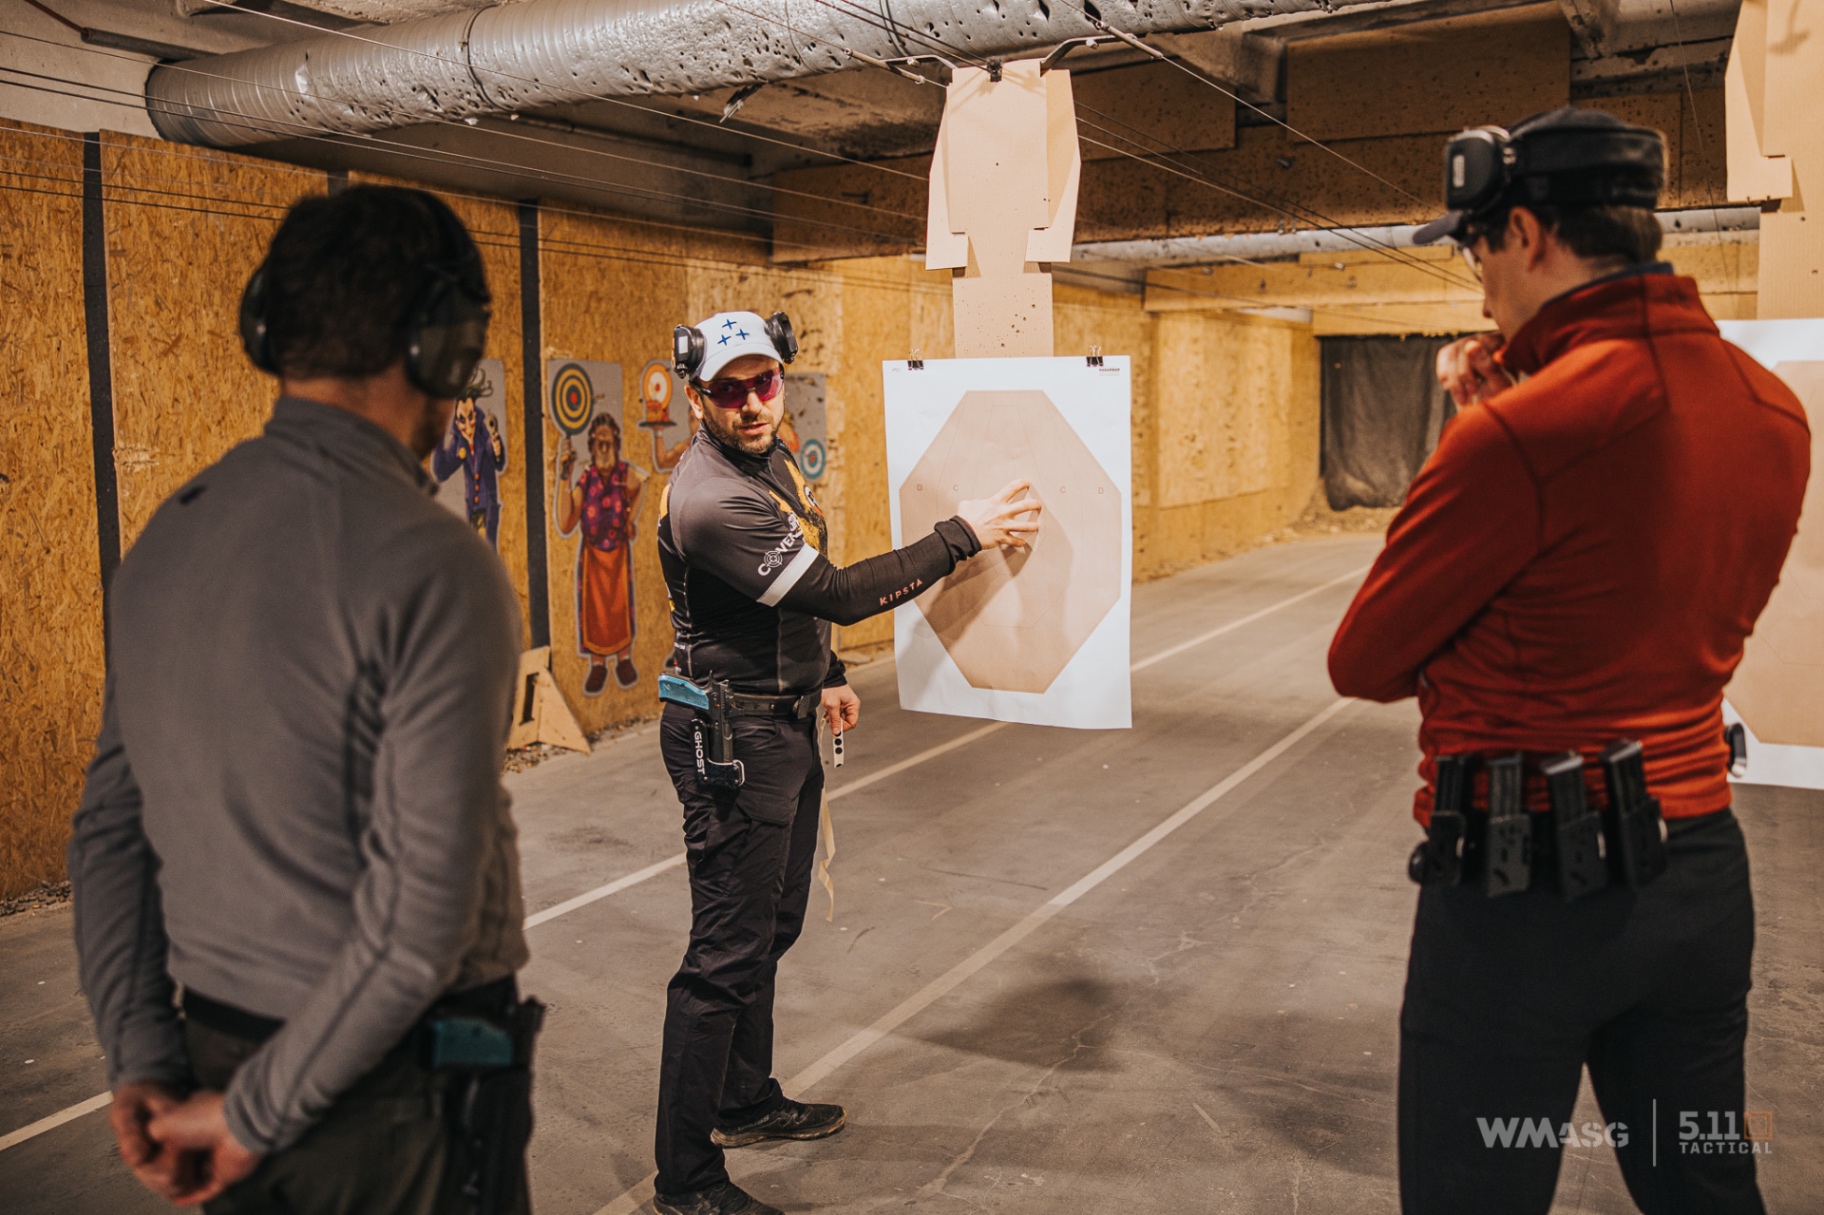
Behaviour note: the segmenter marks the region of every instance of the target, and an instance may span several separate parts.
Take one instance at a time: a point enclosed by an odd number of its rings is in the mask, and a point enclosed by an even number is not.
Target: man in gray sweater
[[[101,726],[69,849],[81,974],[115,1091],[111,1117],[124,1159],[144,1183],[170,1199],[220,1212],[482,1212],[527,1210],[523,1149],[530,1130],[530,1045],[541,1008],[518,997],[514,974],[527,960],[515,830],[500,777],[521,635],[518,605],[498,559],[474,532],[437,504],[422,462],[448,428],[454,401],[483,351],[490,301],[476,245],[444,203],[415,190],[363,187],[298,203],[281,226],[243,302],[242,330],[250,358],[283,381],[266,430],[196,476],[161,506],[120,567],[109,596],[110,660]]]

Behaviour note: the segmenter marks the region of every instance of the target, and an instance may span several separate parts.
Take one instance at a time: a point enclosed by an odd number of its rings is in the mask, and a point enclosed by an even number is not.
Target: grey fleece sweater
[[[132,1080],[185,1080],[187,1059],[172,1001],[173,984],[286,1024],[234,1077],[224,1106],[231,1131],[250,1149],[283,1149],[395,1044],[437,995],[506,977],[527,960],[514,824],[499,779],[521,633],[516,602],[498,559],[464,523],[432,501],[432,484],[409,452],[383,430],[341,409],[282,397],[263,435],[237,447],[165,501],[123,562],[112,587],[110,661],[101,727],[69,849],[81,974],[114,1085]]]

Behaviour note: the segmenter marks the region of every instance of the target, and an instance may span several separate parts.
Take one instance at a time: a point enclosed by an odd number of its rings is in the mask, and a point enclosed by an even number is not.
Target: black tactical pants
[[[1754,928],[1747,856],[1737,821],[1728,811],[1670,824],[1670,870],[1640,892],[1614,887],[1569,905],[1548,889],[1489,900],[1479,887],[1427,886],[1420,894],[1401,1023],[1399,1146],[1402,1207],[1410,1215],[1545,1215],[1552,1203],[1563,1146],[1612,1146],[1635,1204],[1650,1215],[1760,1215],[1764,1210],[1755,1178],[1755,1153],[1771,1146],[1745,1112],[1743,1057]],[[1587,1064],[1604,1122],[1570,1126],[1582,1070]]]
[[[453,1191],[450,1166],[454,1138],[447,1113],[450,1078],[422,1068],[413,1049],[395,1049],[335,1101],[322,1117],[292,1146],[263,1158],[252,1174],[206,1205],[207,1215],[463,1215],[474,1208]],[[224,1089],[237,1068],[259,1048],[259,1042],[190,1023],[185,1026],[192,1069],[200,1085]],[[501,1215],[528,1215],[531,1207],[521,1152]],[[530,1122],[529,1096],[521,1095],[525,1119]]]
[[[661,726],[661,750],[683,807],[692,900],[692,926],[684,961],[669,986],[663,1041],[656,1140],[657,1192],[670,1195],[704,1189],[727,1180],[723,1152],[709,1141],[713,1126],[740,1124],[766,1114],[784,1098],[772,1072],[774,982],[778,961],[800,935],[808,899],[824,779],[813,720],[785,721],[743,717],[735,720],[735,755],[745,766],[746,783],[738,790],[707,789],[698,782],[690,710],[667,704]]]

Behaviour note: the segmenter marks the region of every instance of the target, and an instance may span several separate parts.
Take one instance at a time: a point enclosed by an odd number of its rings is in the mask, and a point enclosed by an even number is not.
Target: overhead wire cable
[[[919,218],[908,213],[888,209],[774,185],[766,182],[606,150],[544,138],[516,131],[473,125],[469,122],[440,117],[419,120],[420,116],[384,110],[391,118],[413,120],[402,125],[440,125],[561,150],[568,153],[595,156],[644,166],[669,172],[727,182],[749,189],[788,194],[913,220]],[[207,79],[226,81],[230,78],[184,66],[183,62],[164,65],[167,69]],[[292,137],[306,137],[310,131],[320,136],[333,135],[301,123],[289,123],[307,134]],[[262,124],[279,120],[256,119],[241,112],[235,116],[248,119],[249,129],[262,129],[254,123]],[[59,46],[67,45],[12,31],[3,31],[13,36]],[[255,82],[247,82],[260,89],[288,95],[288,91]],[[139,57],[128,54],[113,54],[108,57],[139,62]],[[76,48],[101,53],[101,48],[84,47]],[[150,99],[145,99],[147,109],[151,110]],[[40,77],[66,83],[55,77]],[[215,113],[232,113],[217,109]],[[393,141],[377,140],[390,145]],[[373,133],[361,133],[371,138]],[[589,178],[579,178],[585,181],[594,181]]]
[[[1697,138],[1699,153],[1707,162],[1708,156],[1690,72],[1689,61],[1687,56],[1681,63],[1686,96],[1689,104],[1692,128]],[[1742,253],[1739,241],[1726,242],[1733,250],[1729,259],[1731,266],[1731,284],[1734,294],[1741,294],[1741,280],[1740,276]],[[1705,185],[1710,204],[1713,226],[1721,236],[1720,209],[1713,181],[1706,177]],[[1682,49],[1685,43],[1675,1],[1668,0],[1669,11],[1673,21],[1675,37]]]
[[[1159,61],[1167,63],[1194,79],[1228,97],[1302,140],[1306,141],[1422,206],[1431,206],[1428,202],[1318,139],[1301,131],[1269,111],[1154,47],[1149,46],[1139,38],[1115,27],[1099,15],[1070,0],[1060,0],[1067,6],[1082,14],[1090,23],[1119,40]]]
[[[1163,154],[1146,148],[1145,144],[1095,123],[1084,122],[1084,126],[1147,151],[1145,156],[1098,140],[1085,138],[1084,142],[1127,156],[1153,168],[1171,173],[1278,213],[1297,222],[1317,226],[1369,253],[1376,254],[1396,264],[1433,277],[1449,286],[1477,290],[1477,285],[1451,271],[1367,234],[1359,229],[1305,208],[1279,205],[1256,197],[1211,178],[1177,161],[1168,159],[1169,155],[1189,155],[1181,152]]]
[[[519,163],[445,149],[426,149],[365,133],[331,136],[303,124],[291,123],[300,129],[289,137],[345,148],[362,145],[382,149],[384,154],[419,160],[450,163],[461,162],[463,167],[485,169],[520,178],[564,185],[580,185],[610,193],[684,202],[707,209],[740,213],[771,220],[775,213],[768,209],[706,199],[700,196],[653,188],[613,183],[585,176],[537,169]],[[151,110],[151,101],[136,91],[89,84],[76,86],[134,99],[124,102],[14,82],[14,86],[136,109]],[[794,217],[809,225],[880,238],[883,246],[903,245],[906,234],[805,217]],[[215,109],[214,113],[248,120],[242,124],[219,119],[225,125],[238,125],[270,135],[272,125],[283,120],[257,119],[234,111]],[[67,84],[59,78],[17,68],[0,66],[1,72]],[[859,205],[822,195],[808,194],[814,200],[848,206]],[[761,183],[751,183],[757,189],[767,188]],[[81,48],[103,53],[99,48]]]
[[[554,175],[524,168],[509,162],[488,161],[484,158],[480,158],[459,154],[412,148],[408,145],[400,145],[384,140],[371,141],[394,151],[400,155],[412,159],[436,161],[441,157],[446,160],[454,157],[473,162],[478,160],[485,164],[496,166],[507,175],[546,180],[560,180],[571,175]],[[144,101],[143,95],[129,93],[125,90],[111,89],[101,86],[84,85],[80,86],[136,97],[136,102],[121,102],[106,98],[86,97],[80,94],[64,93],[60,90],[51,89],[40,86],[16,85],[15,87],[38,87],[42,91],[133,108],[140,108]],[[1165,289],[1182,293],[1252,305],[1261,307],[1261,301],[1245,297],[1228,295],[1216,292],[1173,286]],[[651,256],[643,250],[634,255],[628,255],[624,252],[611,260],[637,261],[642,260],[656,264],[677,265],[686,263],[679,260]],[[165,209],[193,211],[197,213],[216,214],[224,214],[242,218],[264,218],[243,215],[239,213],[214,211],[206,208],[186,207],[168,204],[157,204],[143,203],[139,205],[161,206]],[[1131,285],[1128,280],[1083,270],[1071,271],[1080,278],[1088,278],[1117,283],[1125,288]],[[1357,313],[1341,310],[1313,307],[1313,312],[1323,312],[1346,317],[1355,321],[1369,320],[1378,323],[1395,324],[1390,322],[1379,321],[1375,318],[1364,317]],[[822,226],[846,228],[850,231],[865,234],[888,237],[887,243],[898,245],[903,243],[903,238],[877,232],[869,233],[868,230],[851,228],[841,225],[822,224]],[[1097,144],[1115,152],[1146,163],[1158,163],[1150,158],[1139,156],[1112,145]],[[646,191],[661,196],[701,203],[702,201],[694,196],[670,194],[662,191]],[[937,43],[938,47],[955,58],[966,60],[971,56],[967,53],[960,53],[942,43]],[[592,212],[576,212],[589,217],[620,221],[621,217],[613,216],[599,216]],[[300,136],[304,138],[315,138],[341,146],[336,139],[319,135]],[[233,114],[237,117],[248,118],[250,129],[256,129],[250,116],[237,114],[231,111],[217,110],[216,113]],[[725,235],[736,238],[758,239],[743,233],[730,233],[724,234],[717,232],[716,235]],[[127,59],[139,62],[139,57],[127,55],[112,55],[108,57]],[[496,202],[500,200],[484,196],[471,196],[481,201]],[[1178,171],[1178,175],[1186,177],[1191,180],[1201,180],[1193,175]],[[931,42],[932,40],[914,31],[914,36],[925,42]],[[105,54],[100,48],[83,47],[82,49]],[[541,244],[562,242],[552,242],[541,234]],[[135,187],[115,185],[115,188],[131,190]],[[698,231],[682,225],[676,225],[686,231]],[[33,193],[55,193],[57,192],[26,190]],[[816,248],[821,246],[800,245],[799,247]],[[848,48],[831,43],[844,51]],[[1,70],[18,72],[18,69],[0,69]],[[195,74],[207,76],[211,74],[199,72]],[[725,263],[712,262],[708,264],[720,265]],[[36,76],[36,73],[17,73]],[[30,39],[31,35],[18,35]],[[1215,184],[1206,181],[1202,184],[1210,185]],[[31,39],[35,41],[49,41],[41,39]],[[269,204],[246,204],[265,206]],[[1247,199],[1258,203],[1259,200]],[[893,280],[894,284],[898,285],[897,280]],[[907,176],[917,176],[910,174],[903,174]],[[636,220],[632,222],[646,222]]]
[[[1341,237],[1369,252],[1380,252],[1392,260],[1451,285],[1474,291],[1479,290],[1479,285],[1449,269],[1443,268],[1360,231],[1311,208],[1304,207],[1295,201],[1236,175],[1230,175],[1258,193],[1284,200],[1303,214],[1298,214],[1289,208],[1220,184],[1192,170],[1191,179],[1306,224],[1328,227]],[[1148,148],[1143,156],[1113,145],[1097,144],[1107,150],[1149,164],[1155,163],[1152,158],[1164,155],[1188,157],[1189,153],[1173,147],[1167,142],[1079,102],[1082,109],[1132,130],[1153,142],[1164,145],[1167,151],[1163,153]],[[959,51],[940,39],[914,30],[909,33],[913,39],[950,57],[966,61],[973,56],[980,65],[995,62],[973,52]],[[851,0],[814,0],[825,7],[836,8],[840,4],[865,23],[885,32],[896,32],[893,28],[877,20],[874,15]],[[746,9],[739,9],[753,17],[783,25],[775,19]],[[1156,49],[1139,44],[1141,49],[1156,58],[1166,58]],[[1135,146],[1145,149],[1145,145],[1133,140],[1126,140]],[[740,8],[730,0],[719,1],[732,7]],[[845,51],[849,48],[823,41]]]
[[[585,209],[540,200],[539,207],[542,214],[604,221],[624,225],[697,235],[709,234],[719,239],[782,247],[822,250],[828,246],[785,240],[737,229],[706,229],[701,226],[667,221],[624,213]],[[130,150],[136,155],[155,155],[192,161],[200,156],[208,163],[228,163],[213,158],[239,154],[193,145],[172,145],[168,147],[135,147]],[[492,205],[511,205],[511,201],[498,195],[481,194],[437,186],[436,192],[446,198]],[[326,170],[263,160],[259,170],[320,179]],[[0,82],[12,87],[42,91],[136,109],[134,103],[104,98],[92,98],[22,83]],[[82,135],[53,131],[29,132],[33,136],[82,144]],[[421,149],[424,154],[413,158],[436,161],[435,149]],[[137,178],[159,181],[183,180],[132,174]],[[881,248],[899,249],[904,242],[896,241]],[[111,182],[111,188],[134,188]]]

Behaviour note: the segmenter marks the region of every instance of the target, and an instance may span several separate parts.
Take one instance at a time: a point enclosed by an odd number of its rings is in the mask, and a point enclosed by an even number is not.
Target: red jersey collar
[[[1635,338],[1678,332],[1718,332],[1702,303],[1693,277],[1648,271],[1598,279],[1550,300],[1503,348],[1498,359],[1510,372],[1532,375],[1573,347],[1594,341]]]

